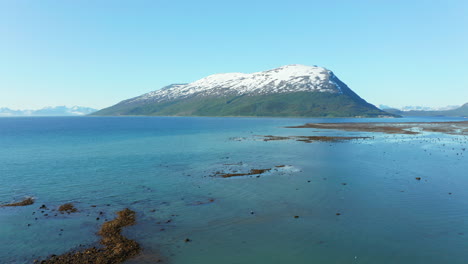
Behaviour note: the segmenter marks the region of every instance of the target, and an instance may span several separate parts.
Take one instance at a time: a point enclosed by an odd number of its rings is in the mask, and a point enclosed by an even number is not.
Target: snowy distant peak
[[[384,110],[387,109],[395,109],[406,112],[413,111],[444,111],[451,110],[461,107],[458,105],[451,105],[439,107],[425,106],[409,106],[397,107],[393,107],[385,105],[379,105],[379,108]]]
[[[97,111],[97,109],[89,108],[90,107],[72,106],[74,107],[59,106],[51,107],[53,106],[48,106],[41,109],[35,110],[14,110],[7,108],[0,108],[0,116],[75,116],[86,115]]]
[[[129,100],[125,101],[127,103],[133,103],[141,101],[161,102],[195,96],[212,96],[235,95],[257,95],[279,93],[304,92],[319,92],[342,93],[341,87],[336,83],[337,79],[332,72],[322,67],[293,64],[265,71],[252,73],[248,74],[244,73],[223,73],[211,75],[188,84],[174,84]]]

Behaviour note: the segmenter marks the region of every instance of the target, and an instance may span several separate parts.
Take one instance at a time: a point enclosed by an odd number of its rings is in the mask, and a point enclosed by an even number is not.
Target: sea
[[[136,225],[123,228],[123,235],[138,242],[142,249],[141,253],[125,263],[154,263],[160,258],[164,263],[181,264],[248,264],[302,264],[385,263],[468,264],[468,150],[468,137],[434,132],[415,135],[404,135],[288,127],[314,122],[418,122],[467,120],[460,118],[335,119],[300,118],[143,117],[0,117],[0,205],[20,201],[31,196],[36,201],[32,206],[0,207],[0,263],[32,263],[50,256],[98,245],[98,231],[103,222],[115,219],[117,211],[128,208],[136,212]],[[264,141],[264,135],[283,136],[352,136],[370,138],[333,142],[304,142],[292,140]],[[221,174],[248,172],[253,169],[270,169],[261,174],[222,178]],[[64,203],[72,203],[79,212],[60,214],[56,209]]]

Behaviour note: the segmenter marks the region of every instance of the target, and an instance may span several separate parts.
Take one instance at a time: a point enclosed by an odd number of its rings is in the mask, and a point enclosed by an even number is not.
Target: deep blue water
[[[125,229],[125,235],[139,242],[143,249],[142,254],[127,263],[151,263],[160,256],[168,263],[323,263],[463,263],[467,263],[468,221],[468,164],[468,137],[434,133],[403,135],[283,128],[308,122],[385,122],[458,120],[436,118],[368,119],[211,118],[158,117],[38,117],[34,118],[0,118],[0,205],[33,196],[36,202],[32,206],[0,208],[0,263],[28,263],[52,254],[61,254],[80,245],[92,245],[100,239],[95,234],[103,222],[115,218],[114,213],[127,207],[137,212],[137,224]],[[374,138],[339,143],[282,141],[263,142],[255,135],[343,135],[370,136]],[[252,169],[274,168],[260,177],[242,177],[225,179],[212,176],[215,172],[233,170],[245,171]],[[68,215],[57,214],[52,210],[67,202],[73,202],[80,212]],[[50,208],[42,213],[39,207],[43,204]],[[185,244],[185,238],[193,241]]]

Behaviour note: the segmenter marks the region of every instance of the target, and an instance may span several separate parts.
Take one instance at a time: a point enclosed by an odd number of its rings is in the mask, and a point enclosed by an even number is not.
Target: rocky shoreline
[[[298,126],[289,126],[285,128],[305,128],[328,129],[363,132],[380,132],[388,134],[403,134],[414,135],[419,134],[422,132],[436,132],[457,135],[468,135],[468,121],[460,121],[458,122],[401,122],[397,123],[391,122],[378,122],[356,123],[309,123]]]

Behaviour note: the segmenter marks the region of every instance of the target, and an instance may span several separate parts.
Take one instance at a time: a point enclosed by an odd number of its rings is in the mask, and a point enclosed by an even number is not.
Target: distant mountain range
[[[123,101],[113,106],[100,110],[92,115],[146,115],[169,116],[264,116],[319,117],[392,117],[396,116],[383,111],[361,98],[344,83],[335,76],[332,71],[316,66],[289,65],[278,68],[250,74],[240,73],[227,73],[211,75],[189,84],[173,84],[143,95]]]
[[[405,116],[436,116],[459,117],[468,117],[468,103],[467,103],[463,105],[462,106],[453,108],[449,107],[448,108],[450,109],[446,110],[434,110],[436,109],[427,110],[421,111],[423,110],[404,110],[393,108],[384,108],[385,111],[391,113],[398,115]]]
[[[35,110],[14,110],[7,108],[0,108],[0,117],[11,116],[76,116],[87,115],[97,111],[97,109],[87,107],[75,106],[71,107],[61,106],[56,106],[54,107],[45,107],[41,109]]]
[[[394,107],[386,105],[382,105],[382,104],[377,107],[383,110],[390,109],[395,109],[403,111],[439,111],[452,110],[460,107],[460,105],[451,105],[440,107],[420,106],[411,106],[413,105],[408,106],[398,107]]]

